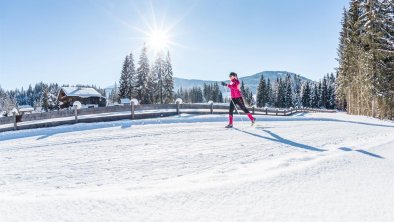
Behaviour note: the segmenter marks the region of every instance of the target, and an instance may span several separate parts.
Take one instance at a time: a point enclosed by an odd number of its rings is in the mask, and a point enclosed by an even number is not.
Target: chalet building
[[[82,104],[82,108],[101,107],[106,106],[106,98],[104,97],[98,92],[93,88],[71,87],[62,87],[58,95],[58,99],[60,103],[60,108],[65,108],[72,107],[74,102],[78,101]]]

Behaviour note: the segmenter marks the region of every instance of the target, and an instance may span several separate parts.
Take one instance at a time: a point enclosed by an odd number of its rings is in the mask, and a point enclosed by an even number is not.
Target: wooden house
[[[71,87],[62,87],[58,95],[58,99],[60,103],[60,108],[65,108],[72,107],[74,102],[77,101],[81,102],[82,106],[82,108],[101,107],[106,106],[106,98],[103,96],[93,88]]]

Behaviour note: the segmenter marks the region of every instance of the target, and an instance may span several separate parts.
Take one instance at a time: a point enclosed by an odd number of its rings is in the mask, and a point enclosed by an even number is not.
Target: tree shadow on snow
[[[58,134],[74,132],[80,132],[89,130],[102,129],[114,127],[119,127],[119,126],[123,129],[130,128],[132,125],[131,121],[129,122],[110,123],[92,124],[87,124],[83,123],[82,125],[73,125],[66,127],[52,128],[46,128],[42,130],[42,134],[45,134],[37,138],[36,140],[41,140]]]
[[[381,159],[383,159],[385,158],[381,156],[367,151],[360,149],[354,150],[350,148],[346,147],[341,147],[337,149],[348,152],[353,151],[355,151],[369,156]]]
[[[234,128],[236,130],[253,136],[268,140],[281,143],[295,147],[304,149],[312,151],[323,152],[328,150],[321,149],[304,144],[298,143],[284,138],[268,130],[260,130],[267,133],[272,137],[269,137],[257,134]]]

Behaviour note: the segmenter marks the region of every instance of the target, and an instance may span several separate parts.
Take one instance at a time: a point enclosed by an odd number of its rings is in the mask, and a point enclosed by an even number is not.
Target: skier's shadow
[[[381,159],[383,159],[385,158],[381,156],[367,151],[360,149],[354,149],[346,147],[341,147],[337,149],[348,152],[354,151],[357,152],[373,157]]]
[[[236,130],[250,135],[275,142],[277,142],[281,143],[295,147],[313,151],[322,152],[326,151],[328,150],[321,149],[304,144],[298,143],[284,138],[268,130],[260,130],[267,133],[273,138],[265,136],[249,132],[235,128],[234,129]]]

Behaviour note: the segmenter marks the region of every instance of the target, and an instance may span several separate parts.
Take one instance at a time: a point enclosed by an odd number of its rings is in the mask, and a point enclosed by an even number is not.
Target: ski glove
[[[228,85],[224,82],[222,82],[220,83],[224,86],[226,86]]]

